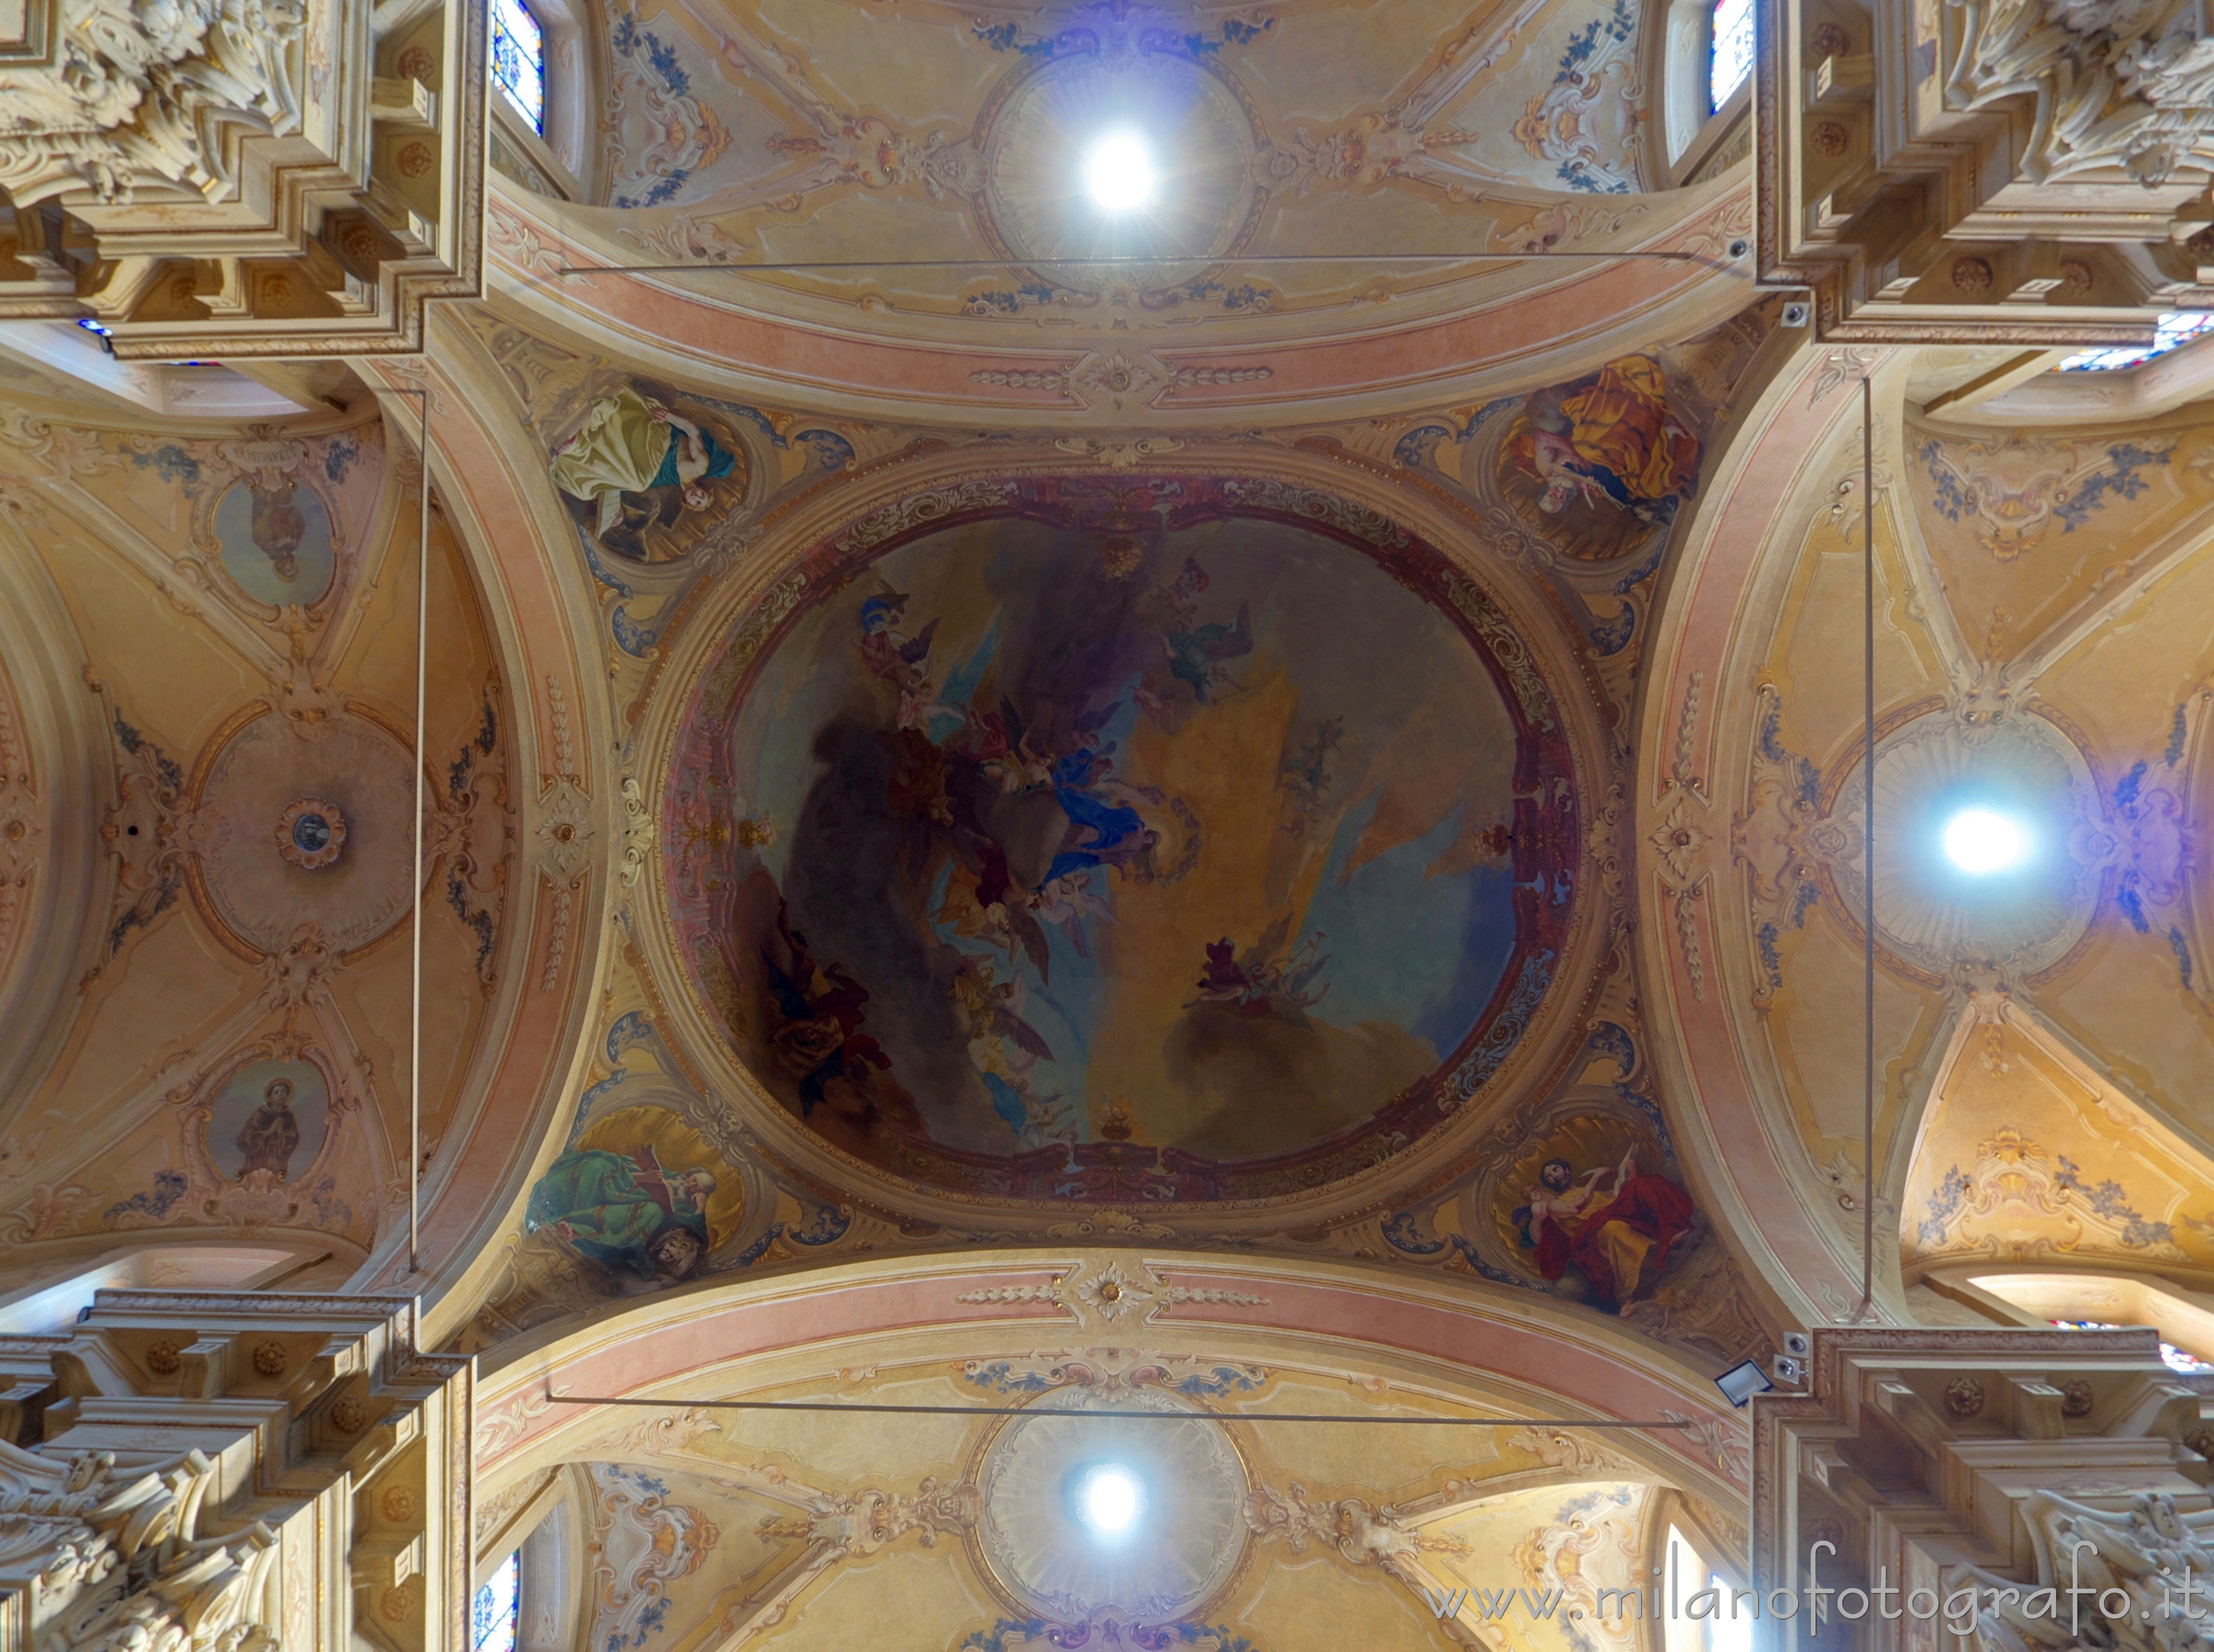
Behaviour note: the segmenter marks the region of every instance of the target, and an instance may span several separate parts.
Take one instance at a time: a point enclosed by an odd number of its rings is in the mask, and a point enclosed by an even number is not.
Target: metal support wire
[[[1148,267],[1173,263],[1244,266],[1340,264],[1517,262],[1540,259],[1637,260],[1683,262],[1728,272],[1740,262],[1693,252],[1658,250],[1584,251],[1548,249],[1511,253],[1410,252],[1210,254],[1163,254],[1158,255],[1037,258],[804,260],[768,262],[703,262],[622,265],[562,265],[553,272],[560,277],[599,274],[759,273],[946,269]]]
[[[1875,1188],[1875,1143],[1877,1088],[1875,1019],[1876,945],[1875,937],[1875,772],[1876,759],[1875,698],[1875,563],[1873,527],[1873,365],[1862,375],[1863,643],[1862,697],[1863,725],[1864,1013],[1863,1020],[1864,1092],[1863,1270],[1862,1300],[1855,1318],[1864,1319],[1873,1316]]]
[[[1692,1419],[1607,1420],[1521,1417],[1465,1417],[1286,1412],[1221,1413],[1202,1410],[1153,1411],[1133,1410],[1061,1411],[1042,1407],[903,1404],[827,1401],[694,1400],[567,1395],[547,1389],[546,1397],[550,1404],[670,1409],[727,1409],[741,1410],[1006,1417],[1050,1416],[1154,1422],[1181,1422],[1340,1423],[1368,1426],[1533,1427],[1579,1429],[1687,1430],[1693,1426]]]
[[[415,670],[413,881],[411,887],[411,992],[409,1031],[409,1272],[419,1273],[419,1227],[422,956],[422,931],[427,748],[425,744],[428,599],[428,534],[431,493],[431,398],[425,388],[385,387],[393,394],[421,398],[417,632]]]

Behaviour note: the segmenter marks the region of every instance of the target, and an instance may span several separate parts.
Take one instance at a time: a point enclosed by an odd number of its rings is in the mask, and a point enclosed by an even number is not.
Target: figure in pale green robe
[[[564,1153],[534,1186],[526,1208],[527,1228],[551,1227],[582,1254],[610,1268],[627,1269],[645,1279],[688,1275],[704,1256],[708,1239],[704,1206],[717,1185],[713,1174],[704,1169],[664,1172],[649,1145],[631,1156],[596,1148]]]
[[[736,458],[700,426],[627,387],[613,397],[596,401],[589,409],[584,426],[558,450],[551,469],[554,481],[565,493],[596,506],[596,533],[603,536],[620,517],[623,496],[670,486],[681,487],[686,507],[702,510],[713,502],[703,481],[731,474]]]

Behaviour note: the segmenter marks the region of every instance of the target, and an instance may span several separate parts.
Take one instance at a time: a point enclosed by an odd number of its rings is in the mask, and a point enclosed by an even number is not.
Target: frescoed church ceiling
[[[1389,21],[1339,5],[1214,6],[1171,13],[1141,6],[908,8],[895,18],[829,4],[768,5],[749,11],[700,4],[609,5],[605,11],[614,132],[594,204],[633,212],[682,207],[688,229],[732,252],[759,239],[783,257],[852,256],[853,237],[899,224],[918,244],[948,248],[977,234],[1008,237],[1056,209],[1057,142],[1094,107],[1147,123],[1211,183],[1218,168],[1258,174],[1219,185],[1236,228],[1252,190],[1279,213],[1315,211],[1328,197],[1399,193],[1441,205],[1477,205],[1490,187],[1519,186],[1531,194],[1636,195],[1652,185],[1641,20],[1634,8],[1558,3],[1477,11],[1436,1],[1399,7]]]
[[[1667,1652],[1653,1624],[1587,1624],[1597,1593],[1642,1583],[1676,1523],[1730,1569],[1752,1459],[1716,1376],[1814,1325],[2022,1317],[2094,1279],[2124,1313],[2214,1291],[2214,919],[2201,866],[2214,683],[2214,414],[2170,393],[2055,389],[2006,355],[1816,343],[1790,293],[1752,284],[1752,178],[1727,107],[1685,162],[1667,155],[1667,20],[1621,0],[1055,1],[598,0],[548,9],[555,118],[537,147],[505,113],[481,292],[430,308],[420,354],[235,376],[302,411],[256,422],[90,412],[56,352],[0,364],[0,1292],[100,1266],[121,1282],[352,1288],[419,1300],[425,1345],[475,1356],[478,1557],[560,1507],[574,1643],[602,1652],[792,1646]],[[1086,1409],[1147,1412],[1114,1438],[1170,1496],[1153,1546],[1075,1560],[1066,1496]],[[1177,161],[1174,219],[1100,231],[1068,181],[1108,119],[1139,124]],[[1992,879],[1947,870],[1945,823],[1970,796],[2012,812],[2033,852]],[[1505,1588],[1560,1597],[1552,1617],[1440,1598]],[[1863,772],[1862,622],[1872,609],[1875,759]],[[982,1415],[717,1408],[737,1398]],[[1862,1071],[1863,971],[1873,969],[1874,1083]]]
[[[2054,1043],[2008,1018],[1968,1027],[1923,1117],[1902,1204],[1901,1241],[1904,1263],[1913,1274],[1979,1263],[2123,1267],[2181,1279],[2205,1279],[2214,1271],[2214,1184],[2205,1154],[2164,1129]]]
[[[1017,1652],[1090,1639],[1271,1652],[1326,1639],[1420,1652],[1478,1642],[1538,1652],[1587,1645],[1602,1589],[1641,1588],[1672,1493],[1652,1465],[1607,1445],[1483,1419],[1455,1398],[1373,1371],[1183,1351],[1081,1345],[1002,1358],[878,1357],[757,1392],[786,1401],[1025,1408],[1009,1418],[742,1413],[671,1405],[650,1419],[630,1413],[498,1470],[483,1506],[499,1511],[563,1476],[587,1538],[580,1551],[594,1644],[646,1652],[691,1644],[709,1630],[746,1645],[805,1645],[865,1635],[896,1617],[914,1644],[960,1652]],[[1151,1527],[1126,1548],[1101,1556],[1075,1530],[1064,1482],[1102,1454],[1142,1474],[1154,1504]],[[1235,1420],[1274,1410],[1407,1418],[1465,1416],[1469,1426],[1345,1429]],[[1648,1652],[1654,1626],[1630,1619],[1595,1631],[1620,1652]],[[1097,1410],[1150,1412],[1160,1422],[1083,1422],[1061,1414]],[[1523,1611],[1526,1589],[1544,1615]]]
[[[1596,927],[1620,899],[1617,748],[1663,549],[1762,332],[1759,312],[1685,345],[1623,358],[1535,395],[1265,444],[1027,443],[806,415],[695,392],[486,321],[474,332],[536,436],[602,609],[611,702],[654,834],[576,1123],[541,1175],[468,1339],[482,1347],[615,1297],[731,1273],[986,1236],[1007,1224],[1162,1236],[1250,1227],[1324,1249],[1566,1298],[1719,1358],[1763,1342],[1740,1276],[1690,1196],[1647,1064],[1626,948]],[[1563,1237],[1612,1202],[1636,1244],[1613,1258]],[[621,1165],[649,1150],[679,1209],[631,1203]],[[1395,476],[1421,488],[1428,512],[1398,520],[1368,503]],[[1407,1192],[1360,1215],[1354,1188],[1397,1184]],[[1569,1184],[1553,1229],[1532,1216]],[[1539,602],[1497,604],[1533,574]]]
[[[1278,423],[1302,402],[1385,402],[1387,384],[1419,395],[1451,360],[1456,395],[1472,381],[1462,364],[1517,364],[1522,386],[1543,378],[1533,359],[1571,314],[1590,337],[1585,371],[1614,354],[1631,311],[1680,336],[1740,309],[1751,201],[1734,171],[1672,190],[1657,130],[1660,21],[1618,0],[1520,0],[1477,7],[1410,0],[1390,12],[1322,2],[1175,9],[1116,3],[868,9],[835,0],[749,6],[609,0],[589,24],[606,100],[584,174],[549,189],[543,178],[493,201],[487,234],[511,314],[582,338],[611,327],[667,369],[725,378],[726,389],[928,417],[1067,425],[1112,423]],[[1070,179],[1092,133],[1122,125],[1148,133],[1173,177],[1176,206],[1103,235]]]
[[[1043,519],[998,517],[924,535],[884,556],[824,571],[830,597],[798,613],[743,677],[712,666],[707,696],[682,732],[668,811],[678,823],[736,813],[731,840],[665,855],[681,947],[743,1060],[779,1102],[845,1151],[925,1182],[1017,1196],[1178,1202],[1256,1196],[1338,1177],[1375,1156],[1374,1131],[1413,1140],[1487,1086],[1544,994],[1565,943],[1581,814],[1559,714],[1518,640],[1500,646],[1504,617],[1412,543],[1364,550],[1281,520],[1281,490],[1143,478],[1112,492],[1063,482],[1024,501]],[[1135,505],[1147,522],[1137,536],[1086,521]]]
[[[2171,1272],[2200,1266],[2189,1223],[2205,1215],[2214,1125],[2203,1101],[2213,1071],[2196,864],[2209,651],[2199,585],[2210,578],[2206,420],[2187,410],[2113,427],[2006,431],[1925,415],[1901,396],[1916,380],[1911,355],[1841,350],[1775,384],[1740,446],[1753,469],[1722,484],[1733,505],[1765,488],[1769,502],[1724,529],[1703,523],[1761,549],[1736,593],[1727,665],[1670,669],[1679,757],[1646,818],[1680,1019],[1727,1016],[1808,1227],[1850,1278],[1863,1221],[1862,1013],[1867,884],[1859,703],[1863,536],[1872,527],[1877,727],[1875,1013],[1879,1245],[1896,1232],[1911,1277],[1955,1257],[2053,1257]],[[1942,830],[1966,801],[2007,811],[2032,847],[2015,869],[1979,878],[1951,866]],[[1874,376],[1873,523],[1862,491],[1860,378]],[[1839,1278],[1816,1297],[1837,1311],[1850,1288]]]
[[[836,525],[845,497],[879,495],[886,470],[926,452],[958,451],[973,468],[1037,460],[1125,472],[1148,461],[1234,467],[1251,444],[1220,437],[1018,438],[957,425],[883,424],[804,412],[788,403],[751,401],[633,372],[605,354],[568,346],[480,311],[468,322],[542,447],[601,603],[618,722],[636,730],[675,628],[696,609],[706,586],[770,535],[790,535],[794,520]],[[1551,589],[1604,698],[1625,708],[1632,697],[1664,544],[1677,514],[1696,499],[1704,453],[1772,320],[1773,304],[1758,306],[1686,342],[1627,356],[1536,394],[1285,431],[1270,447],[1336,450],[1360,472],[1443,492],[1462,527]],[[659,406],[699,433],[657,449],[672,473],[666,482],[595,469],[578,449],[588,428],[604,433],[616,408],[634,425]],[[680,466],[696,469],[690,498],[675,474]]]
[[[90,749],[64,804],[97,851],[86,909],[47,921],[40,963],[61,998],[41,1041],[10,1051],[43,1064],[0,1118],[0,1227],[14,1256],[92,1255],[145,1229],[287,1247],[342,1280],[407,1215],[407,1163],[416,525],[408,452],[394,455],[381,422],[355,414],[309,430],[168,435],[38,421],[13,424],[0,444],[1,546],[21,590],[49,590],[41,633],[9,652],[16,693],[66,683]],[[441,644],[431,664],[421,1145],[428,1163],[445,1135],[500,978],[510,830],[508,700],[475,594],[446,521],[432,517],[430,588]],[[34,878],[22,885],[34,902],[67,892]]]

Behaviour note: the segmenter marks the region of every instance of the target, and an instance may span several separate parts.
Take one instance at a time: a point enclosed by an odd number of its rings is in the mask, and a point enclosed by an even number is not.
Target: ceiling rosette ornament
[[[1878,842],[1899,847],[1879,856],[1875,911],[1880,936],[1895,954],[1942,976],[1962,958],[1990,958],[2016,979],[2056,963],[2083,933],[2098,906],[2102,873],[2114,859],[2113,835],[2106,827],[2085,761],[2061,731],[2042,717],[2021,713],[1989,726],[1968,724],[1940,711],[1917,720],[1878,745],[1875,803]],[[1999,805],[2024,820],[2031,847],[2024,869],[1980,881],[1963,876],[1938,848],[1945,824],[1960,808]],[[1850,914],[1864,910],[1862,787],[1856,772],[1840,786],[1834,820],[1810,822],[1803,834],[1808,852],[1832,870]]]
[[[1210,260],[1233,252],[1251,239],[1267,197],[1259,180],[1257,122],[1243,88],[1183,33],[1141,16],[1134,24],[1074,28],[1049,42],[1035,67],[1016,76],[988,107],[979,138],[984,184],[976,200],[982,234],[995,253],[1013,261],[1050,260],[1033,278],[1086,293],[1127,287],[1150,309],[1176,302],[1161,289],[1196,278]],[[1086,142],[1118,129],[1141,134],[1159,155],[1175,157],[1175,187],[1156,210],[1104,221],[1086,197],[1072,194],[1067,180],[1085,171]],[[1116,392],[1111,363],[1095,376],[1101,389]],[[1066,261],[1094,256],[1125,261],[1092,266]]]

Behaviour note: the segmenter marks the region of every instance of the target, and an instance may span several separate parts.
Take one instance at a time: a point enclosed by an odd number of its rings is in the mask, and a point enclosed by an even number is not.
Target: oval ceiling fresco
[[[850,529],[779,585],[722,646],[679,736],[664,817],[669,898],[693,982],[758,1086],[823,1141],[907,1179],[982,1196],[1183,1202],[1296,1194],[1370,1166],[1453,1117],[1498,1071],[1549,985],[1571,909],[1576,805],[1561,721],[1521,640],[1486,594],[1427,547],[1359,508],[1273,483],[1189,480],[995,483]]]

